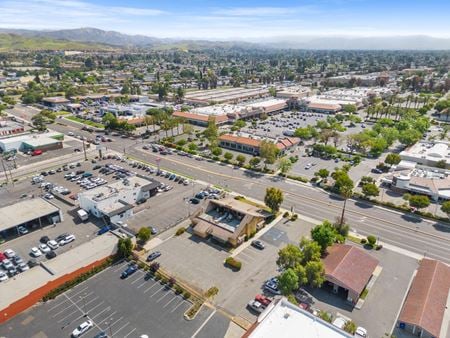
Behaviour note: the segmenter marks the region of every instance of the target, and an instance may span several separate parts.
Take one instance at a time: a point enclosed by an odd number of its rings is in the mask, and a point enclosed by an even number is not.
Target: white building
[[[345,332],[325,321],[304,310],[298,306],[292,304],[285,297],[275,300],[270,304],[258,318],[254,325],[250,329],[243,337],[246,338],[290,338],[294,337],[309,338],[349,338],[353,336]]]
[[[98,187],[79,194],[79,202],[81,208],[99,218],[104,218],[107,223],[118,224],[119,221],[124,221],[133,216],[133,209],[136,202],[146,199],[156,194],[157,188],[160,183],[156,181],[150,180],[142,176],[139,175],[131,177],[107,185]]]
[[[445,166],[448,170],[450,167],[450,148],[449,150],[450,143],[442,141],[431,142],[421,141],[401,152],[400,155],[401,159],[406,161],[413,162],[419,165],[434,167],[441,161],[445,161]]]

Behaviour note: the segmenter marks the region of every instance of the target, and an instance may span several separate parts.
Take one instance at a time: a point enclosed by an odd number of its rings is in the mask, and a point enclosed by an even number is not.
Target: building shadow
[[[338,293],[333,293],[333,288],[331,284],[325,281],[321,288],[303,287],[314,299],[318,301],[343,310],[350,312],[352,312],[354,308],[353,304],[349,303],[347,300],[347,293],[349,293],[340,287]],[[317,306],[320,308],[320,305]]]

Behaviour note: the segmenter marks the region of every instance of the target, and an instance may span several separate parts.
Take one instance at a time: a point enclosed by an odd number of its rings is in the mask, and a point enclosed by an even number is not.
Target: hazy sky
[[[367,36],[414,35],[421,34],[442,37],[450,37],[450,0],[340,0],[270,1],[264,0],[254,1],[158,0],[130,0],[126,1],[112,0],[0,0],[0,28],[52,29],[93,27],[133,34],[141,34],[159,37],[183,37],[229,39],[251,38],[292,35],[334,35]]]

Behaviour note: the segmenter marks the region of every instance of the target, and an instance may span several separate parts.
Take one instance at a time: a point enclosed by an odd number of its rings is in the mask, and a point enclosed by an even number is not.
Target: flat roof
[[[35,198],[33,199],[29,199],[23,200],[11,205],[0,208],[0,231],[6,230],[11,228],[33,220],[37,218],[46,216],[55,212],[59,212],[59,208],[58,208],[49,202],[41,198]]]
[[[321,319],[293,304],[289,302],[284,297],[279,300],[273,302],[268,307],[258,318],[256,325],[252,331],[243,336],[250,338],[270,338],[274,337],[281,338],[290,338],[294,337],[311,338],[331,338],[354,337],[339,329]]]

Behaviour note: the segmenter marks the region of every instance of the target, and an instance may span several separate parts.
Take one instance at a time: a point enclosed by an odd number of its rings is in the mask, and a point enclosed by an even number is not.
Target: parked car
[[[126,270],[122,272],[121,277],[121,279],[124,279],[136,272],[138,270],[138,266],[136,264],[132,264],[128,266]]]
[[[255,297],[255,301],[257,301],[265,306],[268,306],[272,301],[272,299],[264,295],[258,294]]]
[[[255,240],[251,242],[251,245],[256,248],[262,250],[265,248],[264,244],[259,240]]]
[[[13,263],[8,259],[4,259],[2,262],[2,264],[3,268],[7,270],[12,267],[13,267]]]
[[[0,282],[3,282],[9,279],[8,275],[4,272],[2,271],[0,271]]]
[[[97,233],[97,235],[101,235],[111,230],[111,227],[109,226],[105,226],[101,228]]]
[[[57,241],[55,240],[50,240],[46,243],[47,245],[47,246],[51,248],[53,250],[57,249],[59,246]]]
[[[333,320],[332,325],[343,330],[347,322],[347,320],[343,318],[338,316]]]
[[[26,271],[30,269],[28,265],[25,263],[23,262],[19,264],[18,263],[17,268],[21,271],[19,272],[23,272]]]
[[[5,253],[0,252],[0,262],[2,262],[6,259],[8,258],[3,254]]]
[[[264,289],[269,292],[276,295],[280,295],[281,293],[278,287],[278,281],[276,277],[273,278],[267,281],[266,282],[264,285]]]
[[[248,308],[258,313],[262,313],[264,311],[265,307],[264,305],[259,302],[255,300],[251,300],[247,305]]]
[[[42,244],[39,244],[39,250],[43,253],[45,254],[51,252],[51,248],[45,244],[44,243],[40,243]]]
[[[365,328],[361,327],[357,327],[356,331],[355,332],[355,337],[367,338],[368,337],[367,330]]]
[[[46,244],[50,241],[50,238],[47,236],[43,236],[40,238],[40,242]]]
[[[87,320],[81,324],[75,329],[74,329],[72,333],[72,337],[76,338],[79,337],[93,327],[93,323],[91,320]]]
[[[12,262],[16,265],[18,265],[24,262],[23,259],[19,256],[17,255],[12,258]]]
[[[61,246],[65,245],[75,240],[76,239],[74,235],[73,234],[69,234],[71,235],[68,235],[61,240],[60,240],[58,244]]]
[[[39,257],[43,254],[42,253],[37,247],[32,247],[30,251],[30,255],[34,257]]]
[[[56,252],[52,251],[48,252],[47,252],[45,256],[46,256],[47,259],[52,259],[56,257],[57,256]]]
[[[188,201],[191,201],[189,202],[196,205],[200,203],[200,200],[196,198],[192,198]]]
[[[150,227],[151,233],[152,235],[156,235],[158,232],[158,231],[155,227],[151,226],[153,227]]]
[[[161,253],[158,251],[151,253],[147,258],[148,263],[150,261],[152,261],[161,256]]]

